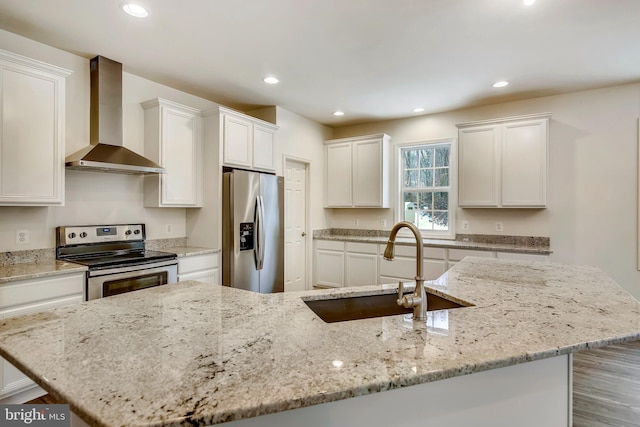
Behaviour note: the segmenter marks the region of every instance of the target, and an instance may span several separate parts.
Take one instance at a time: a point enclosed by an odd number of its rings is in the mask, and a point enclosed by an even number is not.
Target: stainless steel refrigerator
[[[223,174],[222,232],[223,236],[222,271],[222,285],[263,293],[284,292],[284,178],[273,175],[242,170],[234,170]]]

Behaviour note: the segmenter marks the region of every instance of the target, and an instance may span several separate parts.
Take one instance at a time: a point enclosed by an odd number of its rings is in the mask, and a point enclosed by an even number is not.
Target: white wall
[[[341,127],[334,129],[334,138],[385,132],[391,136],[393,142],[402,142],[457,137],[456,123],[545,112],[552,113],[550,129],[550,151],[548,208],[543,210],[457,209],[457,232],[461,233],[461,222],[466,219],[470,224],[469,233],[544,236],[551,237],[552,261],[594,265],[599,267],[636,297],[640,299],[640,273],[637,269],[638,204],[638,118],[640,114],[640,83],[493,105],[405,119]],[[380,228],[380,218],[388,218],[388,225],[393,223],[393,210],[333,210],[328,213],[328,225],[332,227],[367,228]],[[494,221],[504,221],[504,233],[495,232]],[[359,227],[354,226],[354,218],[359,218]]]
[[[277,132],[276,169],[277,175],[283,175],[284,171],[283,156],[286,155],[310,161],[309,175],[310,219],[310,230],[327,228],[325,212],[323,194],[324,188],[324,150],[323,141],[332,138],[332,129],[305,118],[297,114],[277,106],[277,124],[280,128]]]
[[[185,209],[143,208],[142,177],[78,171],[66,171],[66,204],[62,207],[37,208],[31,207],[0,207],[0,252],[16,250],[51,248],[55,246],[55,226],[62,225],[138,222],[147,223],[147,238],[152,239],[185,236]],[[0,30],[0,48],[74,71],[67,80],[66,105],[66,155],[71,154],[89,143],[89,60],[48,46],[5,31]],[[161,97],[198,108],[206,109],[216,105],[212,102],[127,73],[123,73],[123,126],[124,146],[143,155],[143,111],[139,103],[157,97]],[[20,245],[15,244],[15,233],[17,229],[29,229],[31,243]],[[172,233],[165,233],[167,223],[172,225]]]

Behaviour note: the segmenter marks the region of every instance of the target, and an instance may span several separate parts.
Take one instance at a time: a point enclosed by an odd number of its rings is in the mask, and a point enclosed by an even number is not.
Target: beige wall
[[[530,235],[551,237],[552,260],[558,262],[597,265],[636,297],[640,299],[640,274],[637,269],[638,142],[638,118],[640,114],[640,84],[628,85],[500,104],[457,111],[405,119],[334,128],[334,138],[384,132],[391,136],[393,142],[402,142],[457,137],[456,123],[545,112],[551,112],[550,138],[549,193],[548,208],[543,210],[457,209],[457,232],[461,233],[461,222],[466,219],[470,224],[469,233],[484,234],[495,234],[495,221],[503,221],[505,235]],[[332,209],[328,216],[328,226],[356,228],[353,220],[359,219],[359,228],[380,228],[380,219],[388,219],[391,224],[394,218],[392,210],[344,210]]]

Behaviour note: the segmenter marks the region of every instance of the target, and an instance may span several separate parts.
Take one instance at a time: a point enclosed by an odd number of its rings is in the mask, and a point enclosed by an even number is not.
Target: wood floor
[[[574,427],[640,427],[640,340],[636,342],[610,346],[581,352],[574,354],[573,409]]]
[[[628,343],[574,353],[573,386],[573,427],[640,427],[640,340],[632,343]],[[39,404],[51,404],[58,403],[49,394],[26,403]]]

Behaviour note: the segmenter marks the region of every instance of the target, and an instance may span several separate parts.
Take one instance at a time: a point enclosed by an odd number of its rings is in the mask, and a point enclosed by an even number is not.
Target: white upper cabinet
[[[549,113],[536,115],[525,116],[462,124],[458,125],[459,131],[459,207],[546,208],[549,129]]]
[[[203,190],[202,166],[202,118],[199,110],[163,99],[158,98],[142,103],[145,110],[145,155],[162,166],[167,170],[167,174],[145,175],[145,207],[201,207]]]
[[[71,71],[8,52],[0,50],[0,127],[0,205],[9,206],[51,206],[64,204],[65,85],[65,80]]]
[[[267,122],[221,107],[220,108],[223,130],[223,164],[228,166],[275,172],[275,131],[279,128]]]
[[[336,208],[352,207],[357,208],[388,208],[390,204],[389,196],[390,188],[389,176],[390,162],[390,137],[385,134],[339,139],[325,141],[325,207]]]

